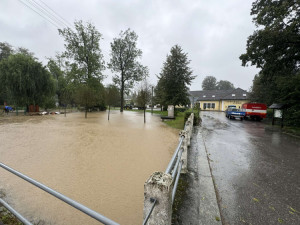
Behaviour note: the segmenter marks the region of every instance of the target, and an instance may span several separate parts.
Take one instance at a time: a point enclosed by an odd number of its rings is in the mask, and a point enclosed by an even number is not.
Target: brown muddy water
[[[143,184],[154,171],[164,171],[178,143],[178,131],[168,127],[160,121],[159,117],[147,113],[147,123],[143,124],[143,117],[141,113],[127,111],[122,114],[117,111],[112,111],[109,122],[105,112],[97,113],[89,113],[86,120],[83,113],[75,113],[69,114],[65,117],[60,115],[5,117],[0,117],[0,161],[9,166],[102,214],[107,217],[112,219],[121,224],[133,225],[142,223],[143,207]],[[36,222],[41,220],[48,224],[68,225],[101,224],[77,210],[0,168],[0,190],[6,193],[6,200],[22,214],[29,219]]]

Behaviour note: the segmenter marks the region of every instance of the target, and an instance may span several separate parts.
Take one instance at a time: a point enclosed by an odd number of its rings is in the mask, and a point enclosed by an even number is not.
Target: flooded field
[[[0,161],[9,166],[56,190],[61,193],[112,219],[121,224],[133,225],[142,223],[143,197],[143,185],[147,178],[155,171],[164,171],[178,142],[178,131],[168,127],[160,121],[159,117],[147,113],[147,123],[143,124],[143,115],[135,112],[124,112],[112,111],[109,122],[105,112],[97,113],[89,113],[86,120],[83,113],[75,113],[69,114],[65,117],[61,115],[5,117],[0,117]],[[66,204],[0,168],[0,190],[6,193],[6,200],[28,219],[36,221],[43,220],[47,224],[79,224],[100,224],[98,222]]]

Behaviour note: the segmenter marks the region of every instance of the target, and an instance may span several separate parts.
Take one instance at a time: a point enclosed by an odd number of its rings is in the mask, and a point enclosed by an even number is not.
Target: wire
[[[64,21],[57,17],[47,9],[41,5],[35,0],[30,0],[36,9],[40,10],[40,12],[45,13],[46,17],[47,16],[58,24],[62,25],[64,27],[68,27],[68,26]]]
[[[58,29],[60,29],[59,25],[57,24],[53,21],[53,22],[48,18],[41,14],[37,11],[31,7],[21,0],[17,0],[27,7],[39,15],[45,19]]]
[[[70,22],[66,20],[61,16],[49,7],[46,3],[41,0],[39,1],[43,4],[55,14],[59,17],[64,21],[66,22],[66,25],[67,23],[70,27],[74,26],[70,23],[68,23]]]

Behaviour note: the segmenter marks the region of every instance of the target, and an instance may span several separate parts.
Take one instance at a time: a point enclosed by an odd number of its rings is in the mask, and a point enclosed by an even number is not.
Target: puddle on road
[[[107,119],[107,113],[90,113],[87,120],[82,113],[68,114],[66,118],[62,115],[52,115],[32,117],[20,117],[5,119],[0,122],[0,161],[67,196],[108,217],[122,224],[141,224],[143,212],[143,185],[147,178],[155,171],[164,171],[178,142],[178,132],[162,123],[158,117],[147,114],[147,123],[143,124],[143,115],[135,112],[125,112],[121,114],[116,111],[112,111],[109,122]],[[37,221],[40,219],[45,220],[46,224],[99,224],[99,223],[73,208],[0,168],[0,188],[6,192],[8,201],[27,218]]]

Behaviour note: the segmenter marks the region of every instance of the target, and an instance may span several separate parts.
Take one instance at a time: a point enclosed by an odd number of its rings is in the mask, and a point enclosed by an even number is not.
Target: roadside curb
[[[199,154],[198,160],[199,186],[200,198],[199,211],[200,219],[199,224],[207,225],[222,224],[221,217],[218,204],[214,185],[209,163],[204,141],[202,135],[202,128],[200,127],[196,135]]]

